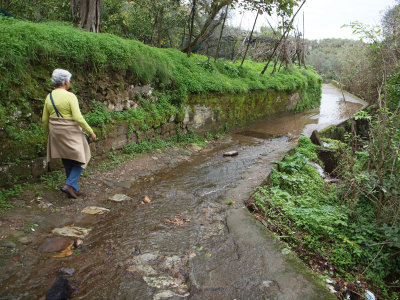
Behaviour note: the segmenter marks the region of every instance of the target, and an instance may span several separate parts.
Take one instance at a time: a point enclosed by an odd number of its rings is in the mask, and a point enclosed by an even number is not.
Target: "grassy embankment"
[[[164,124],[173,116],[178,120],[182,117],[183,106],[189,94],[214,92],[219,93],[243,93],[253,90],[273,89],[277,91],[300,92],[301,98],[296,109],[302,110],[319,104],[321,88],[321,79],[312,69],[302,70],[295,68],[270,75],[260,76],[262,64],[246,61],[242,68],[237,64],[222,60],[215,62],[203,56],[193,55],[189,58],[183,53],[175,49],[160,49],[147,46],[137,41],[124,39],[108,34],[92,34],[65,24],[55,23],[33,23],[12,19],[0,18],[0,136],[2,145],[0,149],[0,165],[8,165],[17,164],[21,161],[44,156],[46,139],[40,123],[41,111],[44,97],[53,88],[49,79],[53,68],[65,68],[73,73],[73,83],[72,92],[76,93],[82,104],[89,108],[85,117],[101,137],[107,134],[107,126],[120,121],[129,122],[131,131],[141,131]],[[121,81],[112,83],[123,88],[127,83],[138,85],[150,84],[155,90],[150,99],[138,97],[139,107],[121,112],[107,111],[101,102],[92,101],[96,96],[96,91],[90,91],[91,86],[96,86],[98,78]],[[136,146],[128,146],[126,151],[132,151]],[[19,178],[10,178],[9,183],[15,182]]]
[[[286,156],[282,162],[276,162],[278,168],[273,171],[267,184],[258,188],[253,199],[249,204],[266,222],[269,229],[273,231],[295,251],[303,261],[326,278],[331,278],[336,290],[344,296],[349,291],[360,292],[365,288],[372,290],[377,294],[379,299],[398,299],[399,272],[400,264],[398,253],[400,246],[398,240],[398,227],[377,223],[375,215],[376,205],[364,198],[356,198],[353,193],[349,195],[349,188],[347,184],[328,184],[321,177],[312,162],[322,164],[317,155],[317,148],[307,137],[300,137],[298,145],[293,154]],[[351,166],[355,172],[351,175],[346,171],[347,176],[358,178],[368,176],[368,154],[366,150],[358,151],[355,164]],[[333,148],[340,149],[338,158],[341,162],[341,169],[346,169],[348,151],[346,144],[333,140],[325,140],[333,143]]]

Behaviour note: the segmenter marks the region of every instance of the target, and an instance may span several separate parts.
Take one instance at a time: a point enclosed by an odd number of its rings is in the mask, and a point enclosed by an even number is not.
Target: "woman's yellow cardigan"
[[[92,128],[87,124],[80,111],[77,97],[72,93],[67,91],[64,89],[54,89],[52,93],[54,103],[59,113],[66,119],[72,119],[82,128],[89,134],[92,134],[93,132]],[[54,109],[50,99],[50,93],[46,98],[43,111],[42,119],[42,123],[46,133],[48,133],[49,127],[49,117],[58,117]]]

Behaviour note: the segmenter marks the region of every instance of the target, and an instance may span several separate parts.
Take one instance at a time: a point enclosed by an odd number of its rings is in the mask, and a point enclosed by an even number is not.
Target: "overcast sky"
[[[376,25],[380,23],[383,13],[388,7],[392,7],[396,2],[395,0],[307,0],[295,22],[295,27],[298,23],[298,28],[302,31],[302,13],[304,10],[305,20],[305,38],[310,39],[337,38],[347,38],[358,39],[358,37],[353,35],[349,28],[340,28],[344,24],[348,24],[354,21],[359,21],[365,24]],[[237,10],[234,17],[230,21],[230,25],[234,25],[238,27],[242,18],[242,28],[251,30],[255,17],[255,13],[246,12],[243,19]],[[258,20],[256,26],[257,31],[262,26],[268,26],[263,14]],[[276,17],[270,17],[269,20],[274,26],[276,23]]]

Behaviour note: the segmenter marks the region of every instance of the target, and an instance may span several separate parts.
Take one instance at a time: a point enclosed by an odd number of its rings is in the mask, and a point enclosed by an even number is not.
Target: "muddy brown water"
[[[85,239],[82,252],[65,258],[55,258],[30,248],[21,252],[20,259],[25,264],[2,275],[0,299],[38,299],[44,295],[56,278],[58,270],[62,267],[74,268],[76,272],[69,280],[75,291],[72,298],[79,299],[328,299],[334,297],[315,278],[313,274],[282,244],[247,212],[242,203],[268,175],[273,165],[272,161],[281,159],[295,144],[295,137],[302,134],[309,135],[313,129],[321,129],[329,125],[338,123],[351,116],[365,104],[348,94],[344,103],[340,90],[324,84],[321,107],[313,110],[297,114],[287,114],[237,130],[224,138],[224,142],[208,152],[202,152],[176,167],[152,174],[154,180],[134,182],[129,189],[115,189],[109,194],[100,199],[98,205],[110,208],[111,212],[102,216],[80,216],[74,220],[75,225],[93,229]],[[123,193],[134,199],[123,203],[111,203],[106,199],[114,193]],[[231,150],[240,151],[237,157],[223,157],[223,153]],[[56,224],[58,217],[63,226],[62,216],[55,213],[51,216],[54,220],[43,224]],[[40,230],[47,234],[53,229],[39,223]],[[145,194],[151,199],[150,203],[140,204]]]

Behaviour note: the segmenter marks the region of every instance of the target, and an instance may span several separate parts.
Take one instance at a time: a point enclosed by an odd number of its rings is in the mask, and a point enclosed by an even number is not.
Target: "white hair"
[[[69,82],[72,75],[69,71],[61,69],[55,69],[52,74],[51,80],[56,87],[61,86],[65,84],[65,80],[67,80]]]

